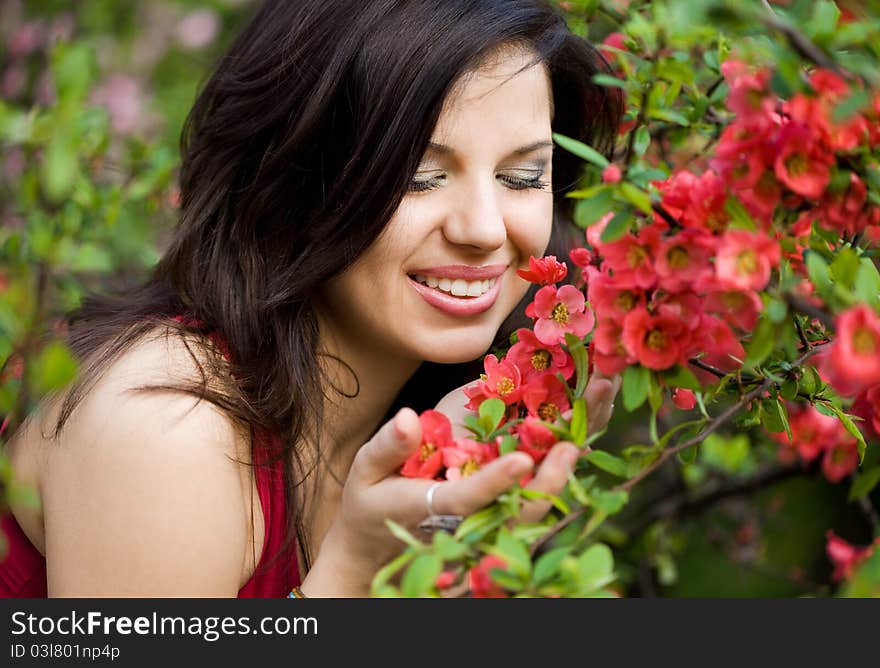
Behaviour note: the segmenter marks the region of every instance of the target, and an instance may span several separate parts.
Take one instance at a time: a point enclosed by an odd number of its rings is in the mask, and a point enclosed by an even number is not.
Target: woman
[[[71,319],[70,345],[83,363],[78,383],[51,400],[17,432],[10,446],[17,478],[40,491],[41,508],[15,507],[10,554],[0,571],[7,595],[98,596],[283,596],[298,584],[305,596],[366,596],[374,572],[402,548],[386,529],[385,517],[413,528],[430,512],[465,515],[484,507],[533,468],[529,456],[513,452],[461,481],[443,483],[426,499],[429,481],[400,478],[396,471],[421,440],[417,410],[436,406],[459,423],[466,399],[458,386],[477,378],[481,356],[511,333],[529,297],[516,271],[546,250],[565,258],[572,203],[563,197],[577,183],[578,160],[552,148],[551,132],[561,132],[607,150],[619,114],[618,101],[590,81],[601,61],[547,3],[536,0],[373,1],[274,0],[264,4],[208,80],[186,123],[183,146],[181,219],[169,247],[148,283],[120,297],[92,298]],[[552,494],[562,490],[577,453],[571,444],[561,443],[542,462],[529,486]],[[587,389],[594,421],[606,421],[614,387],[601,379]],[[542,518],[549,506],[535,501],[521,512],[527,522]]]

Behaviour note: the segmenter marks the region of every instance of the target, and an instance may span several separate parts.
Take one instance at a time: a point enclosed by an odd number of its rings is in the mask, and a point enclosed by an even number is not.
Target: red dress
[[[287,509],[283,470],[284,460],[280,459],[270,466],[254,466],[255,478],[265,526],[262,556],[251,578],[238,592],[238,598],[259,598],[286,597],[293,587],[301,583],[295,551],[290,549],[276,558],[284,545],[287,525]],[[0,563],[0,598],[47,598],[46,561],[42,554],[32,545],[12,514],[3,515],[0,525],[5,538],[6,552]],[[259,430],[252,430],[254,449],[254,459],[258,464],[269,449],[269,436]]]

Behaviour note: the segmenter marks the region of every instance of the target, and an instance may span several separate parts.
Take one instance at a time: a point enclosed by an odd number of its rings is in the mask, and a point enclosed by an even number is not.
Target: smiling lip
[[[502,275],[509,265],[506,264],[495,264],[491,265],[480,266],[458,265],[451,265],[411,270],[407,273],[411,276],[419,275],[453,279],[463,279],[469,281],[482,280],[496,278]]]
[[[497,277],[494,285],[485,293],[477,297],[463,298],[454,296],[428,286],[408,277],[409,282],[412,286],[428,304],[446,313],[457,316],[470,316],[485,312],[493,306],[499,294],[503,277],[496,273],[486,278]]]

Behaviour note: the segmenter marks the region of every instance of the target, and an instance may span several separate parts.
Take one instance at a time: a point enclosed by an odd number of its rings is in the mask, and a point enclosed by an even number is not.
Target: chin
[[[440,364],[456,364],[468,362],[482,358],[489,350],[495,337],[496,329],[490,331],[478,332],[464,330],[456,332],[448,332],[443,335],[435,335],[430,343],[422,348],[422,360]]]

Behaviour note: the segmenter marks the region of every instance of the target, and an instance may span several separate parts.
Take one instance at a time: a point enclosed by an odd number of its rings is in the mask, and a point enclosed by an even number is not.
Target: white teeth
[[[461,279],[457,279],[452,282],[450,292],[455,296],[463,297],[468,295],[468,289],[469,285],[465,280]]]
[[[467,290],[467,296],[477,297],[485,292],[484,286],[484,281],[474,281],[468,285]]]
[[[415,280],[430,287],[446,292],[458,297],[478,297],[490,290],[494,285],[497,279],[490,279],[478,280],[469,282],[463,279],[438,278],[433,276],[427,276],[419,274],[413,276]]]

